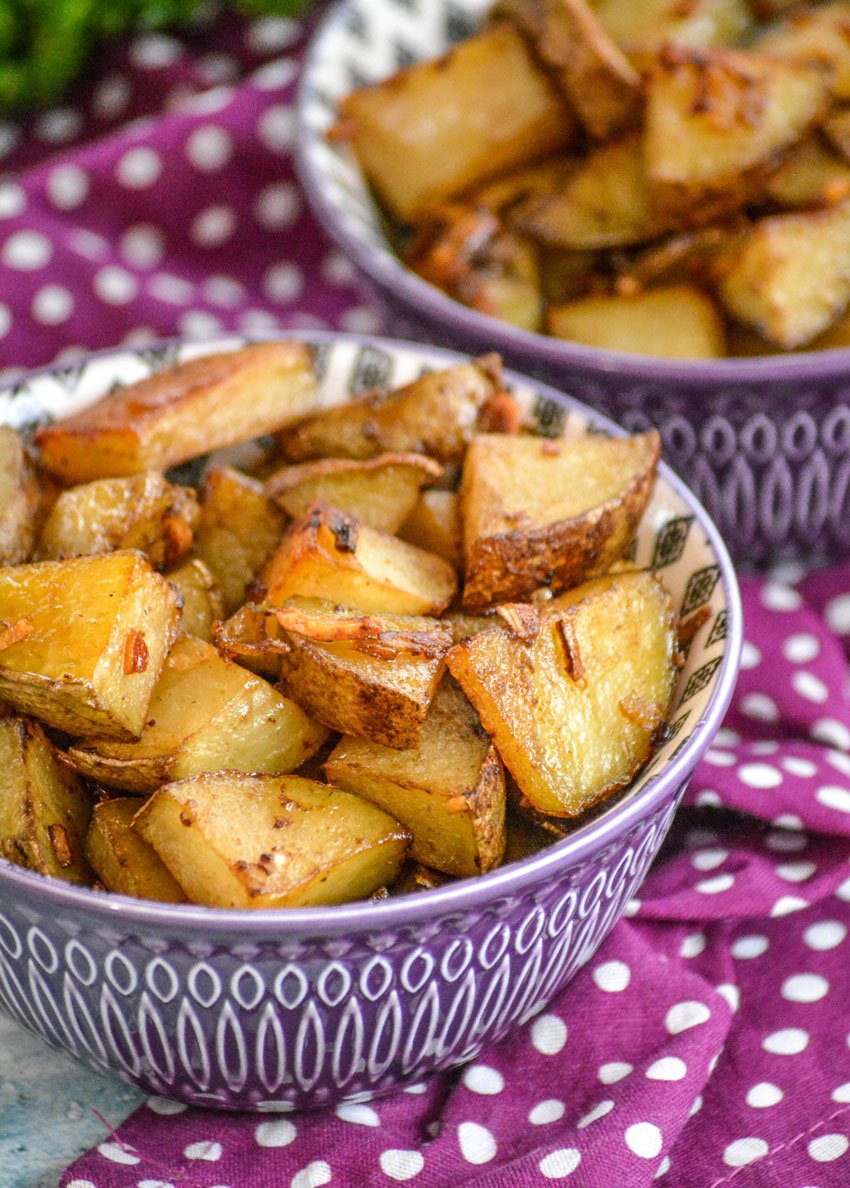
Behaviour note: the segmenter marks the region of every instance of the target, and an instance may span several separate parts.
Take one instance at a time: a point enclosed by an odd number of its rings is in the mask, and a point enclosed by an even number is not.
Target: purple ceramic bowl
[[[413,61],[433,57],[477,26],[488,0],[431,0],[426,4],[400,4],[395,0],[343,0],[330,11],[315,36],[307,56],[299,94],[298,151],[301,176],[307,195],[322,224],[357,268],[371,294],[385,309],[391,332],[442,343],[475,353],[497,349],[511,365],[564,389],[635,432],[654,425],[661,431],[667,461],[682,475],[718,525],[734,558],[757,565],[783,558],[840,555],[850,549],[850,350],[832,350],[818,353],[706,362],[668,361],[586,347],[513,327],[459,304],[403,266],[388,246],[377,209],[349,149],[325,142],[339,99],[354,87],[384,78]]]
[[[658,568],[684,614],[706,606],[707,615],[689,650],[676,692],[670,738],[632,787],[603,813],[554,846],[487,875],[402,898],[325,908],[246,912],[154,903],[79,888],[0,862],[0,1008],[28,1029],[97,1071],[110,1073],[147,1091],[206,1106],[266,1111],[318,1106],[388,1090],[465,1061],[547,1003],[591,955],[626,908],[665,836],[688,779],[721,722],[736,679],[742,639],[741,609],[733,567],[715,527],[684,485],[665,466],[638,536],[637,559]],[[108,390],[176,361],[240,343],[232,341],[189,347],[174,344],[95,355],[79,365],[38,372],[0,395],[0,421],[24,427],[75,411]],[[323,397],[330,403],[382,383],[398,384],[455,359],[445,351],[384,340],[310,334]],[[511,374],[518,399],[545,435],[620,432],[604,418],[544,386]]]

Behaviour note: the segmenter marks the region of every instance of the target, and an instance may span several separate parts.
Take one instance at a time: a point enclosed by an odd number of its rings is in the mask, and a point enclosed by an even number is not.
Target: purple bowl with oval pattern
[[[639,530],[636,559],[659,570],[683,614],[707,608],[678,680],[669,739],[628,791],[566,839],[531,857],[487,874],[405,897],[326,908],[242,911],[153,903],[81,888],[22,870],[0,859],[0,1010],[90,1067],[152,1092],[198,1105],[263,1112],[320,1106],[388,1091],[463,1062],[545,1005],[593,953],[626,908],[661,844],[694,766],[709,745],[729,702],[739,666],[742,635],[741,608],[733,567],[715,526],[681,482],[662,465],[655,495]],[[0,392],[0,422],[26,428],[69,414],[109,390],[182,359],[241,344],[241,340],[190,346],[176,344],[99,354],[75,365],[43,370]],[[301,336],[311,344],[323,400],[330,403],[384,384],[399,384],[457,359],[451,353],[413,344],[313,333]],[[509,380],[526,412],[548,436],[620,431],[606,419],[539,383],[511,374]]]
[[[734,558],[753,566],[791,557],[815,558],[845,554],[850,548],[850,350],[698,362],[655,359],[587,347],[513,327],[458,303],[405,267],[391,251],[378,210],[349,148],[325,139],[341,97],[355,87],[380,80],[415,61],[433,57],[475,30],[491,0],[340,0],[320,25],[307,55],[298,98],[298,155],[301,178],[313,208],[385,312],[391,332],[476,353],[497,349],[511,365],[567,391],[636,433],[654,424],[661,432],[666,460],[682,475],[717,523]]]

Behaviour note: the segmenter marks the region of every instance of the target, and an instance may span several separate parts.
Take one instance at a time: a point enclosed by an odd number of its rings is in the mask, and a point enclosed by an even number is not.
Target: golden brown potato
[[[599,20],[620,48],[641,65],[645,64],[650,52],[659,50],[664,44],[703,47],[734,44],[746,32],[753,21],[746,0],[667,0],[596,0],[594,6]]]
[[[832,93],[839,99],[850,99],[850,3],[838,2],[803,8],[788,15],[786,19],[766,31],[757,41],[758,51],[795,60],[820,62],[829,68]]]
[[[41,500],[38,479],[28,459],[23,440],[12,428],[0,425],[0,565],[16,565],[30,560],[34,546]]]
[[[737,209],[759,193],[765,176],[778,160],[823,114],[829,97],[829,72],[817,62],[777,59],[753,51],[733,50],[698,51],[670,50],[660,55],[648,82],[644,157],[655,207],[685,224],[708,222]]]
[[[0,719],[0,762],[4,775],[0,799],[0,856],[17,865],[75,883],[88,884],[91,878],[84,851],[84,840],[92,809],[91,798],[81,779],[58,763],[40,725],[29,719],[8,716]]]
[[[574,139],[575,119],[549,79],[534,63],[520,35],[506,24],[489,28],[456,46],[441,60],[414,65],[386,82],[354,91],[342,101],[340,134],[349,138],[365,173],[388,208],[402,220],[409,220],[431,205],[489,177],[557,151]]]
[[[464,609],[478,612],[498,603],[523,598],[545,584],[555,591],[602,574],[628,547],[653,490],[661,443],[655,430],[635,437],[609,439],[597,435],[579,439],[544,440],[539,438],[480,435],[472,442],[465,463],[460,497],[463,523],[466,579],[463,594]]]
[[[443,471],[439,464],[420,454],[397,453],[381,455],[370,460],[330,459],[290,466],[276,472],[266,483],[265,492],[293,518],[303,515],[317,499],[350,513],[366,524],[382,532],[395,533],[415,505],[421,487],[437,480]]]
[[[505,786],[501,762],[469,702],[454,681],[446,675],[436,691],[417,747],[399,751],[361,738],[344,737],[338,744],[325,765],[326,777],[333,784],[371,800],[403,824],[412,833],[411,857],[431,868],[460,877],[482,874],[500,863],[505,843]]]
[[[325,457],[367,459],[386,453],[411,451],[428,455],[443,463],[460,460],[489,403],[502,394],[501,361],[497,355],[490,356],[426,374],[390,394],[378,392],[352,402],[323,409],[304,418],[278,436],[279,443],[285,455],[296,462]]]
[[[273,606],[279,606],[293,596],[324,598],[348,607],[388,614],[439,614],[455,596],[457,583],[454,569],[442,559],[361,523],[351,516],[318,501],[291,529],[262,571],[261,580],[266,589],[266,601]]]
[[[287,699],[265,681],[222,657],[213,646],[190,636],[181,636],[172,647],[150,702],[147,721],[137,742],[120,742],[97,738],[83,738],[68,749],[67,760],[76,770],[102,784],[140,794],[155,791],[161,784],[211,771],[226,770],[272,773],[291,772],[318,750],[328,732],[308,718],[299,705]]]
[[[690,359],[720,358],[726,354],[725,332],[722,318],[711,299],[691,285],[672,285],[624,296],[619,295],[588,297],[552,308],[549,313],[549,329],[554,336],[592,347],[650,356]]]
[[[39,431],[37,439],[46,468],[67,484],[84,483],[98,478],[126,476],[149,470],[163,470],[195,456],[278,429],[307,411],[316,401],[316,388],[310,353],[303,343],[292,341],[254,344],[233,352],[200,357],[111,393],[90,408]]]
[[[37,552],[38,559],[50,559],[107,553],[122,549],[137,549],[146,554],[156,569],[177,565],[190,551],[199,514],[196,494],[192,489],[169,483],[159,472],[148,472],[135,476],[98,480],[61,492],[40,533]]]
[[[208,566],[201,559],[193,558],[164,575],[177,589],[182,600],[181,631],[210,643],[214,621],[223,619],[225,611],[223,598]]]
[[[233,613],[245,600],[248,587],[283,536],[287,516],[265,494],[261,483],[228,466],[209,471],[200,489],[201,516],[195,537],[195,554],[209,567],[224,599],[226,613]]]
[[[139,800],[132,798],[117,798],[103,801],[94,807],[85,845],[89,864],[106,890],[144,899],[174,903],[187,902],[184,892],[153,849],[132,826],[132,821],[141,806]]]
[[[850,163],[816,136],[812,135],[801,140],[765,182],[765,195],[778,205],[789,208],[830,206],[850,195]]]
[[[177,590],[152,569],[148,559],[136,552],[123,552],[103,556],[44,562],[0,570],[0,698],[52,726],[72,734],[97,733],[105,737],[124,739],[138,736],[145,721],[148,705],[166,656],[180,628]]]
[[[629,783],[650,753],[666,719],[675,682],[676,636],[669,595],[652,572],[635,572],[606,578],[574,589],[554,600],[540,615],[538,635],[527,643],[511,632],[490,629],[456,646],[447,657],[448,666],[472,703],[524,797],[536,811],[557,816],[575,816]]]
[[[421,492],[415,506],[399,530],[400,538],[426,551],[441,557],[458,569],[462,566],[463,559],[462,546],[462,529],[456,492],[441,490],[427,490]]]
[[[155,850],[193,902],[214,906],[246,908],[293,907],[338,903],[364,898],[379,887],[392,883],[400,871],[409,843],[409,834],[384,812],[354,795],[294,776],[256,776],[222,772],[164,785],[135,817],[135,827]]]
[[[731,314],[742,322],[755,328],[768,340],[786,349],[806,344],[827,328],[842,311],[850,298],[850,202],[850,198],[827,210],[785,214],[759,220],[742,247],[728,262],[718,288],[719,296]]]
[[[640,77],[605,29],[598,16],[584,0],[499,0],[495,12],[512,20],[528,36],[535,51],[548,68],[587,131],[597,139],[606,139],[625,125],[634,115],[640,100]]]
[[[274,617],[250,603],[246,603],[227,619],[213,623],[213,640],[218,651],[225,657],[272,681],[276,681],[280,673],[280,656],[289,650],[289,646],[282,638],[282,630]]]
[[[290,651],[280,658],[280,676],[283,689],[312,716],[334,730],[367,738],[394,748],[413,747],[420,738],[431,701],[444,669],[444,657],[453,642],[450,634],[437,620],[420,617],[387,615],[362,616],[309,600],[295,600],[280,612]]]

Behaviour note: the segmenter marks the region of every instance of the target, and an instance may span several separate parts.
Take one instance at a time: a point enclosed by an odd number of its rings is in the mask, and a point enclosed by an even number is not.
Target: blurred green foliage
[[[90,59],[97,48],[108,40],[137,29],[158,30],[189,25],[211,9],[210,0],[0,0],[0,112],[7,114],[45,106],[59,99]],[[234,8],[250,16],[271,15],[295,15],[305,7],[306,0],[233,0],[229,3],[212,6]]]

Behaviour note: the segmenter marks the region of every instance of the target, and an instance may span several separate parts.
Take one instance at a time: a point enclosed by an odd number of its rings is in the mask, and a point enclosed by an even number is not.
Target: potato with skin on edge
[[[426,551],[441,557],[460,571],[463,563],[462,530],[457,495],[454,491],[438,490],[421,491],[416,504],[399,529],[400,538]]]
[[[194,903],[235,908],[301,907],[345,902],[366,897],[378,888],[392,883],[400,871],[411,840],[407,831],[383,811],[354,795],[296,776],[260,776],[220,771],[169,784],[160,788],[134,818],[134,826],[154,849]]]
[[[137,798],[117,798],[102,801],[95,805],[86,839],[86,855],[90,865],[107,891],[155,901],[177,903],[187,902],[185,893],[159,858],[155,851],[131,825],[141,806]]]

